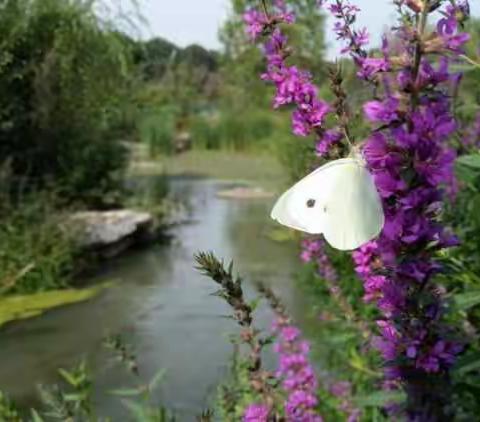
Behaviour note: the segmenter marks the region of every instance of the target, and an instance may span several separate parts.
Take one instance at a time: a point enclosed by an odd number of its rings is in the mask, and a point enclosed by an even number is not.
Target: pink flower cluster
[[[329,389],[331,394],[341,400],[339,410],[343,412],[347,415],[346,422],[359,422],[361,415],[361,410],[354,406],[351,399],[352,395],[352,386],[350,382],[346,381],[339,381],[332,384]]]
[[[274,346],[274,350],[279,356],[279,366],[277,372],[277,378],[281,380],[283,389],[286,393],[287,397],[284,408],[287,421],[296,422],[322,422],[322,418],[315,410],[318,404],[317,392],[318,384],[313,367],[309,364],[308,354],[310,349],[309,345],[306,341],[302,340],[300,330],[289,323],[288,319],[279,316],[274,325],[274,329],[277,334],[278,338],[277,342]]]
[[[243,422],[268,422],[270,413],[270,408],[264,404],[260,404],[255,403],[248,405],[244,412],[243,418]]]
[[[366,28],[362,28],[359,30],[355,30],[353,26],[357,17],[357,13],[361,11],[357,6],[352,4],[348,1],[340,0],[336,1],[332,1],[330,5],[328,5],[328,10],[337,18],[333,29],[337,36],[337,40],[341,40],[347,44],[341,51],[342,54],[346,53],[350,53],[363,58],[367,55],[364,48],[369,42],[369,35]]]
[[[339,131],[332,130],[327,132],[322,129],[327,115],[333,110],[327,102],[319,99],[317,87],[312,83],[312,77],[309,73],[294,66],[286,65],[286,59],[289,54],[287,43],[287,38],[275,24],[282,23],[290,24],[294,21],[293,13],[289,12],[284,2],[279,0],[275,2],[272,17],[250,8],[243,17],[247,27],[247,32],[256,38],[261,34],[267,33],[269,36],[263,47],[267,60],[267,70],[261,78],[275,85],[276,91],[273,103],[275,108],[287,105],[294,105],[294,110],[292,114],[292,125],[294,134],[304,137],[313,133],[317,135],[318,140],[316,149],[319,154],[323,154],[334,144],[341,140],[342,136]]]
[[[337,273],[328,256],[325,251],[325,242],[321,239],[304,239],[302,242],[302,251],[300,257],[302,261],[306,263],[311,262],[315,262],[317,265],[319,275],[324,279],[331,282],[335,282],[338,278]]]

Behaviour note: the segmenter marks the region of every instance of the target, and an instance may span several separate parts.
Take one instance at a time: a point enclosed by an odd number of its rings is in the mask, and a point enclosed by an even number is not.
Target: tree
[[[98,198],[116,184],[115,174],[124,165],[125,151],[112,130],[121,115],[122,107],[130,93],[131,60],[130,53],[122,38],[97,17],[92,5],[79,0],[1,0],[0,8],[0,163],[8,160],[16,177],[27,181],[30,188],[40,188],[53,182],[67,200],[96,196]]]

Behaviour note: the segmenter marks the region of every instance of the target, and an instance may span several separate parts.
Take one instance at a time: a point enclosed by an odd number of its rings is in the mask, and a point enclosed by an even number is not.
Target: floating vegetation
[[[112,282],[107,282],[94,287],[83,289],[72,289],[43,292],[27,295],[17,295],[0,298],[0,327],[12,321],[26,319],[39,316],[45,312],[52,309],[88,300],[98,295],[104,290],[112,285]]]

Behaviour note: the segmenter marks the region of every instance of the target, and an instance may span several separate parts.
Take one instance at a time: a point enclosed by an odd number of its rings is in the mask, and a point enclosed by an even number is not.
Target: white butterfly
[[[327,242],[333,247],[340,250],[354,250],[379,235],[383,227],[385,218],[380,197],[374,183],[373,178],[366,168],[364,159],[357,155],[351,158],[340,159],[328,163],[313,172],[297,183],[280,197],[276,203],[271,213],[271,218],[288,227],[312,234],[323,234]]]

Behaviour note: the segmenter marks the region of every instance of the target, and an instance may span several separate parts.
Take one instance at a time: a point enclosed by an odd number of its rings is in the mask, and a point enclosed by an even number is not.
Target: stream
[[[266,236],[271,223],[268,216],[274,199],[228,200],[216,198],[216,192],[229,186],[224,182],[198,178],[178,177],[169,179],[171,195],[189,204],[192,222],[172,228],[173,243],[132,252],[105,264],[89,283],[113,279],[114,285],[92,300],[51,311],[41,317],[8,325],[1,333],[0,362],[0,389],[8,393],[19,403],[29,405],[36,403],[36,385],[58,382],[57,367],[70,368],[84,358],[88,360],[95,382],[95,404],[100,416],[110,415],[115,420],[129,420],[119,398],[107,393],[113,389],[132,386],[134,380],[118,363],[114,365],[101,342],[107,334],[121,333],[129,343],[134,344],[142,379],[146,382],[160,369],[165,369],[164,379],[156,391],[155,399],[176,413],[179,421],[193,421],[214,399],[218,386],[228,373],[232,349],[227,336],[238,331],[234,321],[225,317],[231,312],[221,299],[211,295],[217,290],[215,284],[194,269],[193,255],[199,251],[212,251],[228,260],[234,257],[236,268],[245,278],[245,293],[252,300],[255,294],[251,281],[261,280],[272,287],[285,303],[300,327],[310,323],[305,315],[307,297],[301,288],[295,287],[294,276],[300,265],[293,243],[275,243]],[[256,312],[258,325],[266,329],[271,325],[272,313],[263,303]],[[275,358],[268,354],[265,359],[267,365],[272,366]]]

